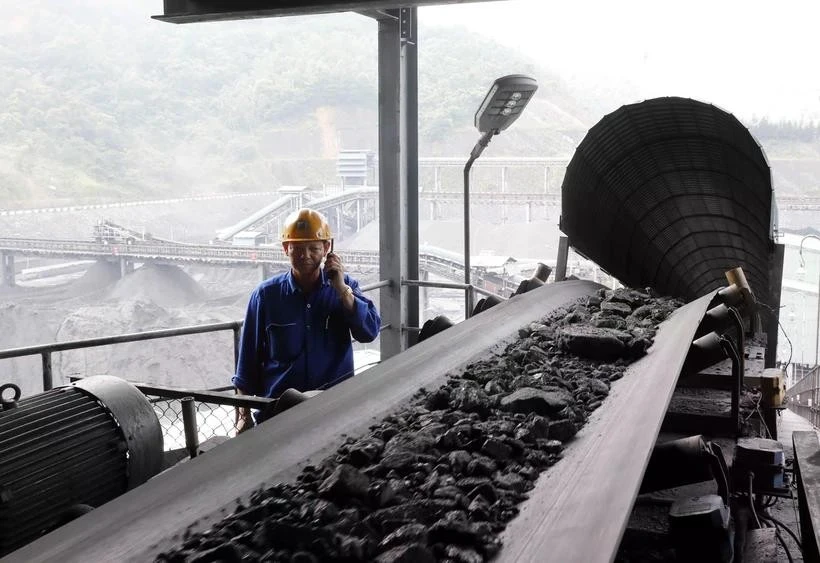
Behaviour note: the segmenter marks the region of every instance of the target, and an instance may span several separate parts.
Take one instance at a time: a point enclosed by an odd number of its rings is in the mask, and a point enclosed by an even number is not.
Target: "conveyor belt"
[[[625,376],[613,385],[609,396],[565,450],[563,459],[540,478],[519,516],[508,525],[503,534],[504,547],[498,559],[503,562],[582,561],[586,563],[608,562],[614,559],[642,480],[643,475],[693,337],[714,295],[709,294],[679,309],[662,325],[648,354],[628,368]]]
[[[176,544],[190,525],[200,530],[235,506],[236,499],[246,496],[266,483],[292,480],[310,460],[315,461],[329,454],[348,436],[362,434],[373,424],[409,400],[422,387],[433,388],[444,383],[447,374],[488,355],[516,338],[518,329],[581,297],[594,293],[601,286],[587,281],[572,281],[544,286],[506,302],[451,328],[439,338],[431,339],[330,390],[258,428],[224,444],[211,452],[163,474],[134,490],[10,555],[7,561],[150,561],[159,552]]]

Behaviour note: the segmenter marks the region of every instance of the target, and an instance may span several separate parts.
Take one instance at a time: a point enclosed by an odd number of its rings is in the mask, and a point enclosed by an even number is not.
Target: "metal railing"
[[[199,443],[218,437],[230,438],[236,435],[234,412],[236,407],[263,409],[275,400],[266,398],[233,394],[231,387],[200,391],[172,388],[131,381],[150,400],[161,424],[166,450],[186,447],[191,455],[195,455]],[[133,342],[231,330],[233,334],[234,366],[238,359],[240,336],[243,320],[196,325],[61,342],[0,350],[0,360],[27,356],[40,355],[42,359],[42,376],[43,390],[53,389],[52,354],[59,352]],[[491,292],[471,285],[415,280],[405,280],[401,285],[465,290],[485,295],[496,295]],[[388,279],[359,287],[363,293],[392,285]],[[83,377],[71,376],[70,380],[75,381]],[[390,326],[382,325],[380,331]],[[414,327],[403,327],[405,331]]]
[[[504,299],[504,298],[492,292],[476,286],[472,284],[443,282],[433,282],[421,280],[404,280],[400,283],[404,286],[417,287],[425,287],[447,289],[456,289],[465,291],[465,319],[469,318],[472,312],[474,300],[474,294],[477,293],[486,296],[492,296]],[[419,331],[421,327],[404,327],[408,330]]]
[[[43,390],[49,390],[53,388],[52,354],[58,352],[116,344],[196,334],[207,333],[232,329],[234,338],[234,362],[238,360],[238,355],[240,331],[243,321],[230,321],[228,322],[214,323],[148,331],[111,336],[76,340],[1,350],[0,351],[0,360],[25,356],[38,355],[42,356],[42,372]]]
[[[820,427],[820,365],[815,365],[802,379],[786,390],[787,405],[789,409],[809,421],[815,428]]]

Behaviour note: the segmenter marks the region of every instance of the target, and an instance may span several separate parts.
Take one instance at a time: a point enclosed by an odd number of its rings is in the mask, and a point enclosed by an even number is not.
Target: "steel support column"
[[[389,327],[381,332],[381,354],[383,359],[396,355],[414,343],[402,327],[418,325],[419,305],[417,288],[401,286],[402,279],[418,279],[418,161],[416,8],[385,11],[386,17],[378,18],[379,114],[379,158],[380,278],[392,282],[389,287],[381,288],[380,309],[383,323]]]
[[[763,325],[767,335],[767,341],[764,368],[775,368],[777,357],[779,317],[785,247],[783,244],[775,244],[769,260],[769,294],[767,298],[767,303],[771,309],[761,311],[765,319]]]
[[[14,254],[1,253],[0,256],[0,285],[4,285],[8,287],[15,287],[15,273]]]
[[[565,236],[561,236],[559,239],[559,245],[555,273],[554,282],[564,281],[566,278],[569,247],[569,239]]]

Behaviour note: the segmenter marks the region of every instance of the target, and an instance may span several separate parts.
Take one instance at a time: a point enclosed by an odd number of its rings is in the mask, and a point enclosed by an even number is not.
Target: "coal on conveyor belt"
[[[633,290],[602,291],[519,331],[519,339],[494,356],[471,365],[436,391],[421,390],[410,404],[372,427],[369,434],[345,442],[333,456],[303,470],[296,483],[279,484],[258,491],[208,531],[187,536],[181,545],[158,556],[156,561],[179,562],[252,561],[312,562],[325,561],[425,562],[440,561],[470,563],[490,560],[501,548],[498,534],[515,515],[540,473],[560,459],[563,447],[607,397],[612,382],[622,377],[627,365],[647,352],[658,326],[680,303]]]

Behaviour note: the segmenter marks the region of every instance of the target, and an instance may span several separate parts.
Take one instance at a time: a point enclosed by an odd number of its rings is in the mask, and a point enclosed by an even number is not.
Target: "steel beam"
[[[418,156],[418,70],[417,57],[418,43],[417,20],[417,8],[402,8],[399,12],[399,19],[401,42],[400,86],[401,112],[400,120],[401,128],[401,150],[402,180],[406,183],[404,188],[406,212],[402,226],[402,232],[407,242],[406,266],[407,279],[419,279],[419,194],[418,175],[419,171]],[[416,286],[404,288],[407,298],[406,326],[419,326],[419,290]],[[404,346],[413,346],[416,342],[418,333],[410,332],[405,335]]]
[[[518,336],[518,330],[556,309],[597,291],[601,286],[587,281],[572,281],[567,283],[547,285],[502,303],[431,338],[351,379],[344,381],[310,400],[186,463],[164,472],[140,487],[104,505],[9,555],[8,562],[42,562],[58,560],[62,563],[97,561],[151,561],[159,553],[181,543],[184,532],[204,529],[233,509],[238,498],[245,498],[264,484],[293,480],[307,463],[316,463],[336,450],[346,437],[366,433],[374,420],[381,419],[412,398],[420,388],[434,389],[444,383],[449,374],[500,351]],[[635,456],[631,448],[620,452],[627,457]],[[610,434],[622,431],[614,425],[607,429]]]
[[[489,0],[355,0],[351,1],[331,0],[243,0],[239,1],[223,0],[164,0],[164,14],[152,17],[161,21],[173,23],[189,23],[303,15],[351,11],[380,13],[409,6],[430,5],[485,1]]]
[[[408,334],[402,331],[403,326],[418,326],[418,288],[403,289],[401,280],[418,278],[418,135],[416,9],[403,9],[389,13],[396,17],[378,19],[379,83],[379,156],[380,278],[392,281],[391,286],[382,289],[380,297],[380,311],[383,321],[391,327],[381,333],[381,354],[383,359],[400,353],[412,343]]]
[[[15,286],[15,278],[16,276],[14,260],[14,255],[10,253],[0,253],[0,285],[4,285],[8,287],[12,287]]]
[[[769,293],[766,304],[768,308],[763,314],[766,320],[763,325],[767,334],[767,341],[764,368],[772,368],[776,367],[777,356],[779,321],[785,248],[784,244],[775,244],[769,259]]]

